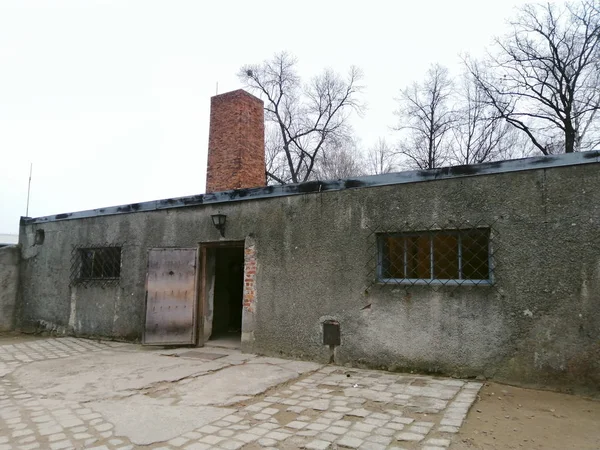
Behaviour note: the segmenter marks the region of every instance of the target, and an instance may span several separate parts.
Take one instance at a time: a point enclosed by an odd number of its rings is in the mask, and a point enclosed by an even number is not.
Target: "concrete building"
[[[264,186],[263,119],[261,101],[240,90],[212,98],[207,194],[20,220],[20,286],[15,316],[18,329],[139,341],[149,344],[198,344],[223,336],[238,338],[243,351],[351,365],[469,377],[481,376],[518,384],[597,392],[600,381],[600,151],[331,181],[317,181],[285,186]]]

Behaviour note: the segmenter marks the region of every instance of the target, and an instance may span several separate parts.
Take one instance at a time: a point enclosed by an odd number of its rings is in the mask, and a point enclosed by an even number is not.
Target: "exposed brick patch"
[[[233,189],[266,186],[265,168],[264,131],[264,102],[243,90],[237,90],[212,97],[211,106],[207,175],[206,192],[215,192]]]
[[[250,245],[245,248],[244,261],[244,287],[243,302],[244,308],[250,312],[255,312],[256,290],[256,272],[257,268],[256,251],[255,245]]]

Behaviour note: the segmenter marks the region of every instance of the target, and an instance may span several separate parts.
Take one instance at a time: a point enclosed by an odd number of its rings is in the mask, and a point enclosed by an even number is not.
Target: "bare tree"
[[[280,53],[261,64],[242,66],[238,75],[248,88],[259,94],[265,101],[266,119],[269,123],[267,135],[272,137],[274,132],[278,137],[276,145],[267,150],[267,176],[271,181],[281,184],[301,182],[310,179],[320,158],[336,141],[340,142],[352,134],[348,119],[352,111],[361,113],[362,107],[359,98],[362,88],[360,81],[362,77],[361,71],[355,67],[350,68],[348,76],[344,78],[330,70],[325,70],[306,84],[302,83],[296,72],[296,59],[287,53]],[[269,158],[274,165],[269,166]]]
[[[453,144],[452,149],[452,164],[475,164],[489,161],[506,159],[513,154],[516,141],[515,136],[516,130],[505,120],[498,115],[496,109],[487,102],[486,93],[470,73],[463,73],[456,94],[456,105],[455,109],[456,121],[452,129]]]
[[[396,160],[397,154],[387,142],[384,138],[379,138],[376,144],[368,149],[367,150],[365,156],[365,172],[370,175],[390,173],[398,169],[398,164]]]
[[[336,141],[329,143],[325,149],[320,154],[313,173],[313,178],[324,180],[339,179],[344,179],[364,175],[365,173],[362,162],[362,156],[359,151],[354,140],[349,137],[340,141]]]
[[[507,37],[495,40],[498,51],[485,65],[469,62],[468,67],[486,96],[486,102],[496,110],[497,115],[528,136],[535,147],[544,154],[585,150],[598,144],[600,97],[600,5],[599,0],[584,0],[577,3],[568,3],[562,8],[549,3],[542,5],[526,5],[521,8],[519,17],[512,22],[512,31]]]
[[[407,157],[410,165],[423,169],[429,169],[438,167],[444,164],[448,158],[448,135],[455,120],[454,114],[450,107],[452,92],[452,82],[449,77],[447,69],[439,65],[434,65],[428,71],[423,84],[415,83],[410,87],[402,91],[399,100],[399,108],[395,113],[399,118],[399,124],[396,129],[402,131],[405,135],[400,144],[400,153]]]

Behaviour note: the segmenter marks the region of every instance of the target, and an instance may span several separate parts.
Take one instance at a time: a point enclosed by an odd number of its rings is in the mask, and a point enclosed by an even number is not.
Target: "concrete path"
[[[0,450],[29,449],[130,449],[137,448],[198,450],[214,449],[325,449],[332,448],[441,450],[450,446],[480,388],[480,383],[352,369],[243,354],[236,350],[210,347],[167,350],[128,344],[70,338],[49,338],[0,346]]]

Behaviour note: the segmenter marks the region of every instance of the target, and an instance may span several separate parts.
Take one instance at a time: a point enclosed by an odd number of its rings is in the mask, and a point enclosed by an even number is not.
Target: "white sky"
[[[324,1],[256,1],[55,0],[1,0],[0,5],[0,233],[17,233],[19,217],[25,214],[29,163],[34,162],[29,216],[39,216],[204,192],[210,100],[218,80],[220,93],[241,87],[235,75],[241,64],[259,62],[284,49],[298,56],[301,76],[308,78],[327,66],[344,73],[351,64],[361,67],[365,73],[367,111],[362,118],[354,118],[353,125],[364,146],[370,146],[381,136],[393,137],[389,127],[395,123],[393,112],[398,91],[415,80],[420,80],[430,64],[438,62],[458,73],[461,53],[481,54],[494,35],[502,34],[515,5],[525,3],[518,0]]]

